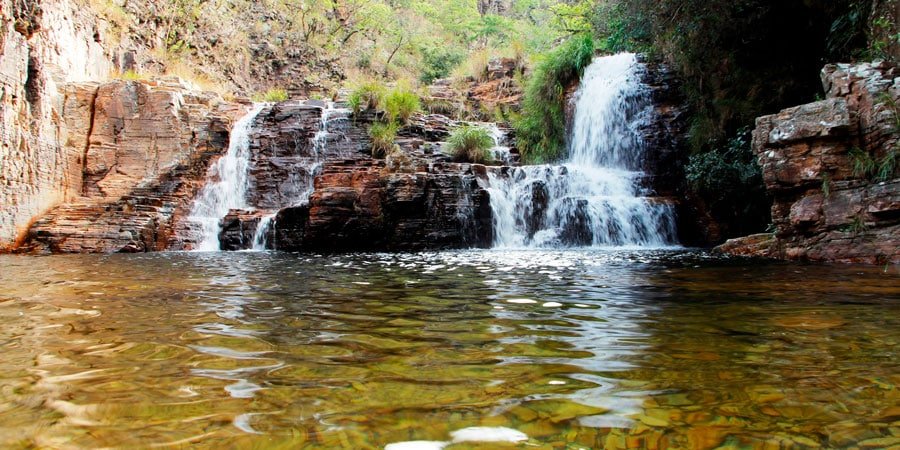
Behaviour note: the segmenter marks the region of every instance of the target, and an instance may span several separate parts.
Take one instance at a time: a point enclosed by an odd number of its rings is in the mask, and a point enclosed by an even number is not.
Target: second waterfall
[[[596,58],[586,70],[575,96],[575,112],[568,144],[568,157],[562,165],[523,166],[489,174],[495,247],[637,246],[642,247],[657,247],[676,244],[674,209],[670,203],[652,196],[652,192],[646,185],[646,176],[642,169],[647,149],[639,129],[652,118],[653,108],[649,90],[641,81],[644,67],[633,53],[621,54]]]

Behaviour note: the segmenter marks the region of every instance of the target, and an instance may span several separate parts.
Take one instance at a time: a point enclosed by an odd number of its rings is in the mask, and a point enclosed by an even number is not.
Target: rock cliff
[[[0,249],[10,247],[23,237],[29,223],[35,216],[60,203],[72,199],[82,192],[82,168],[84,161],[84,135],[90,126],[89,118],[70,131],[64,122],[66,117],[89,117],[82,108],[92,102],[90,95],[67,84],[105,78],[113,68],[114,53],[109,52],[99,44],[93,20],[69,2],[62,0],[48,0],[41,2],[2,0],[0,4],[0,187]]]
[[[76,190],[68,202],[49,211],[31,225],[23,250],[84,253],[88,252],[149,251],[167,249],[174,238],[175,216],[183,214],[202,183],[210,160],[225,151],[232,120],[243,112],[240,106],[225,102],[215,94],[193,91],[176,79],[164,79],[151,82],[121,81],[67,85],[65,114],[62,119],[65,129],[73,130],[65,144],[83,158],[71,175],[71,187]]]
[[[727,252],[799,260],[875,263],[900,263],[900,110],[900,71],[888,63],[828,65],[823,69],[822,77],[827,99],[809,104],[786,109],[776,114],[758,118],[753,135],[753,148],[762,168],[767,189],[774,195],[772,214],[775,230],[773,235],[759,235],[727,242],[720,249]]]
[[[370,157],[370,144],[366,129],[377,118],[368,112],[352,118],[346,109],[329,109],[319,102],[294,102],[276,104],[266,108],[258,116],[250,141],[251,160],[248,202],[254,211],[233,210],[223,221],[220,240],[223,250],[236,250],[252,248],[256,229],[264,216],[274,215],[264,235],[267,249],[321,251],[412,250],[489,246],[491,241],[490,210],[487,193],[480,185],[471,165],[451,163],[437,148],[454,121],[439,115],[416,116],[402,131],[394,151],[383,160]]]

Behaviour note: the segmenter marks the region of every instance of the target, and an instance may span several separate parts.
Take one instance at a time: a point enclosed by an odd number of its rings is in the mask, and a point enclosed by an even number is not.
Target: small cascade
[[[494,144],[491,150],[491,153],[494,160],[505,165],[509,165],[513,163],[513,159],[510,151],[510,147],[507,144],[507,134],[494,123],[490,123],[488,126],[488,130],[491,134]]]
[[[265,251],[268,247],[268,233],[270,228],[274,225],[276,214],[268,214],[260,218],[259,222],[253,236],[252,250],[257,251]]]
[[[314,179],[320,173],[328,148],[328,144],[335,134],[333,129],[339,121],[349,121],[350,110],[346,108],[339,108],[332,102],[328,102],[323,106],[318,132],[313,136],[311,153],[299,170],[291,175],[289,181],[293,186],[287,190],[294,193],[281,207],[288,207],[297,206],[307,203],[314,190]],[[262,216],[254,233],[252,250],[264,250],[275,247],[268,244],[269,229],[274,223],[275,213]]]
[[[643,68],[634,54],[624,53],[616,55],[596,58],[586,70],[575,98],[575,117],[569,141],[569,155],[565,164],[513,167],[487,173],[493,213],[494,245],[498,247],[632,246],[653,247],[672,245],[676,240],[674,210],[670,203],[648,196],[653,193],[645,187],[645,175],[641,170],[646,149],[639,128],[652,118],[652,104],[648,89],[640,82]]]
[[[207,177],[209,181],[195,200],[187,221],[198,225],[199,230],[195,250],[204,251],[219,251],[219,222],[231,209],[247,209],[246,194],[248,186],[248,171],[250,163],[249,141],[253,123],[265,104],[255,104],[249,112],[235,123],[231,133],[229,147],[225,155],[210,167]]]

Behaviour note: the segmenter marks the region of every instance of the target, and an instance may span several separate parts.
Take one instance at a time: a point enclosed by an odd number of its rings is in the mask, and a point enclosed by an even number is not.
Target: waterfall
[[[268,241],[267,236],[269,228],[275,221],[276,214],[268,214],[268,215],[261,217],[253,236],[253,240],[251,249],[255,251],[263,251],[267,249]]]
[[[317,132],[313,137],[311,154],[305,166],[291,176],[291,181],[296,185],[302,185],[303,189],[299,190],[299,194],[289,199],[288,204],[282,205],[282,207],[298,206],[308,202],[310,196],[314,190],[314,178],[319,174],[328,149],[329,137],[333,134],[328,127],[336,120],[346,120],[351,111],[346,108],[339,108],[332,102],[327,102],[322,109],[321,118]],[[268,242],[269,228],[275,224],[275,217],[277,213],[272,213],[261,217],[258,224],[253,237],[252,249],[260,251],[265,250],[270,247]]]
[[[488,129],[494,142],[494,145],[491,150],[492,158],[496,161],[508,165],[512,163],[512,156],[510,152],[510,147],[506,144],[507,140],[507,134],[494,123],[488,124]]]
[[[194,202],[188,220],[199,225],[199,235],[195,250],[204,251],[217,251],[220,247],[219,242],[220,220],[232,209],[248,209],[245,196],[248,186],[248,173],[250,162],[249,140],[253,122],[266,104],[255,104],[251,110],[234,124],[226,154],[210,167],[207,177],[208,181]]]
[[[675,244],[675,214],[670,203],[649,197],[653,192],[643,186],[646,176],[641,170],[646,149],[639,128],[652,118],[653,107],[648,88],[641,83],[641,75],[645,69],[634,54],[623,53],[615,55],[596,58],[586,70],[575,96],[575,112],[568,147],[568,159],[561,165],[526,166],[489,172],[488,177],[494,228],[494,246],[502,247],[626,246],[657,247]]]

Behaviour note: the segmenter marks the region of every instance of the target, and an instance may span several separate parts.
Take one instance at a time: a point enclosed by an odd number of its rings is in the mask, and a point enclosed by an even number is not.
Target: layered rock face
[[[371,145],[366,131],[375,117],[369,112],[353,118],[346,109],[336,109],[312,102],[285,102],[264,109],[257,118],[250,145],[252,155],[247,199],[254,211],[232,210],[224,220],[219,238],[223,250],[251,249],[258,228],[265,217],[274,214],[262,236],[267,248],[294,251],[322,251],[411,250],[489,246],[491,237],[489,201],[485,190],[480,187],[471,165],[451,163],[437,151],[438,140],[444,138],[454,123],[442,115],[416,116],[397,139],[397,147],[384,160],[369,157]]]
[[[65,129],[81,131],[70,134],[67,145],[78,149],[83,161],[72,174],[73,184],[81,189],[68,203],[53,209],[31,224],[23,250],[74,253],[161,250],[168,248],[174,238],[175,216],[185,214],[190,201],[202,184],[210,160],[224,151],[228,143],[228,135],[234,116],[241,114],[243,108],[225,102],[215,94],[193,91],[175,78],[151,82],[115,81],[102,84],[85,83],[66,86]]]
[[[490,203],[487,192],[480,187],[471,166],[452,164],[434,166],[424,172],[396,173],[386,171],[381,162],[369,162],[366,167],[358,164],[330,164],[316,181],[316,187],[308,206],[283,210],[276,216],[272,239],[273,247],[282,250],[347,251],[385,250],[398,251],[478,247],[490,247],[492,235]]]
[[[65,84],[107,77],[113,66],[114,54],[107,53],[97,41],[94,20],[72,7],[68,1],[54,0],[18,2],[3,0],[0,4],[0,135],[0,249],[11,247],[22,238],[30,221],[43,211],[80,194],[82,187],[81,174],[85,150],[83,131],[89,128],[89,119],[70,132],[63,120],[67,116],[86,116],[75,110],[91,102],[90,98],[79,97],[85,93],[67,88]]]
[[[777,114],[759,118],[753,134],[753,148],[762,167],[766,186],[774,196],[772,215],[776,230],[773,236],[758,236],[728,242],[720,248],[726,252],[802,260],[873,263],[900,263],[900,134],[900,71],[888,63],[849,65],[830,65],[825,67],[822,76],[827,98],[821,101],[784,110]]]

